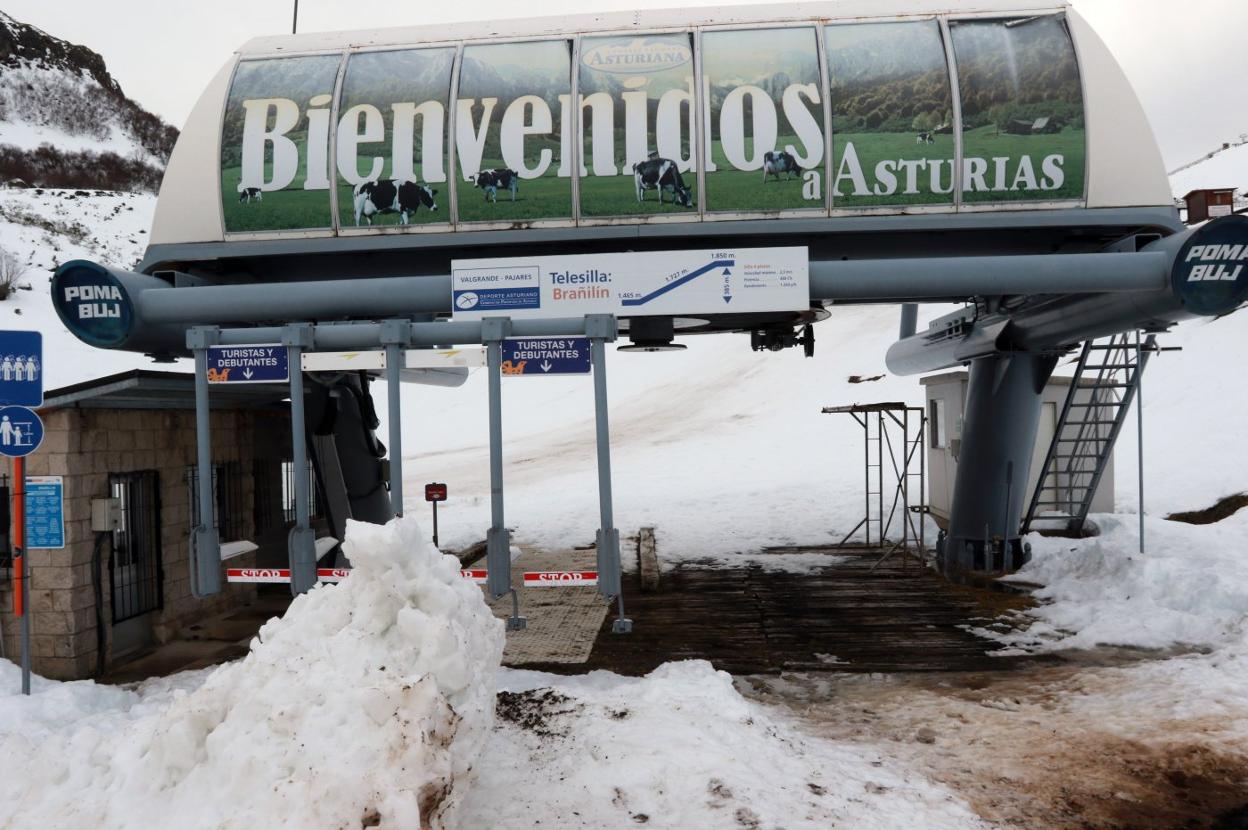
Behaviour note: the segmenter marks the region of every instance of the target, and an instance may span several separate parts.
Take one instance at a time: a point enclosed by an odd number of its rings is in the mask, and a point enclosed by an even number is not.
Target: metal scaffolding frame
[[[915,542],[920,557],[926,554],[924,516],[928,509],[926,497],[926,414],[923,407],[910,406],[902,402],[882,402],[878,403],[823,407],[822,414],[849,414],[863,430],[865,516],[836,545],[845,546],[860,529],[865,533],[865,545],[887,548],[876,566],[900,550],[904,557],[911,551],[910,542]],[[890,544],[890,535],[895,524],[899,524],[901,537]],[[892,500],[886,515],[886,480],[892,489]],[[917,499],[912,498],[912,479],[917,479]],[[891,468],[892,477],[886,476],[886,470]],[[914,514],[920,517],[916,526]]]

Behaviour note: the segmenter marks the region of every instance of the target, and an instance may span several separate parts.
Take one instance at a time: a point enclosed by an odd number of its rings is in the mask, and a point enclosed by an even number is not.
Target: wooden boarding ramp
[[[630,614],[638,621],[630,638],[613,637],[605,616],[586,661],[575,666],[577,672],[601,668],[629,675],[643,675],[666,661],[688,659],[708,659],[716,668],[738,674],[796,671],[845,671],[860,672],[1009,670],[1041,658],[998,657],[991,654],[995,644],[969,632],[967,628],[983,626],[1001,613],[1026,607],[1030,601],[1019,595],[951,584],[928,568],[905,567],[904,557],[893,557],[877,565],[878,547],[773,548],[764,553],[837,555],[838,559],[805,573],[778,572],[753,564],[735,568],[706,564],[684,564],[664,574],[656,592],[642,593],[635,572],[625,575],[625,590],[630,594]],[[526,663],[526,667],[567,672],[568,667],[554,664]]]

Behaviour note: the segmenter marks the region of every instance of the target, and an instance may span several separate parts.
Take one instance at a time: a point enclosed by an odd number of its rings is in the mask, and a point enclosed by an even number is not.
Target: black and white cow
[[[786,178],[791,178],[795,175],[800,177],[803,171],[792,154],[784,151],[766,151],[764,155],[763,168],[764,172],[763,183],[767,181],[769,175],[778,180],[781,174],[786,174]]]
[[[497,168],[493,170],[479,172],[475,178],[475,186],[483,190],[486,200],[496,202],[498,189],[510,190],[512,202],[516,200],[519,176],[515,171],[505,168]]]
[[[362,217],[372,226],[372,218],[375,214],[398,213],[402,224],[408,224],[409,215],[414,213],[423,205],[431,211],[437,211],[438,207],[434,199],[437,190],[410,180],[386,179],[384,180],[362,182],[353,189],[356,226],[360,226]]]
[[[919,132],[916,137],[916,143],[923,144],[933,144],[934,142],[933,132]]]
[[[656,156],[633,165],[636,193],[639,202],[644,201],[644,191],[649,190],[657,190],[660,204],[664,201],[663,196],[665,192],[672,194],[674,204],[692,208],[691,190],[684,182],[676,162]]]
[[[253,201],[262,201],[263,197],[262,189],[255,187],[243,187],[240,183],[238,191],[240,203],[249,203]]]

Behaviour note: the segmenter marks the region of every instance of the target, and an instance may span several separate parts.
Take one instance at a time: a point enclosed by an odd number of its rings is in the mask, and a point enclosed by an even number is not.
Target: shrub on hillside
[[[20,178],[35,186],[53,188],[87,188],[118,191],[140,191],[157,192],[164,172],[138,158],[125,158],[113,152],[98,153],[91,151],[62,151],[46,143],[33,150],[23,150],[11,145],[0,145],[0,181]]]

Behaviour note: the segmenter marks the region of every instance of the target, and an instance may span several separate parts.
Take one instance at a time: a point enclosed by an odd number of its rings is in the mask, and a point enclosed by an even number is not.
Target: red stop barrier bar
[[[290,570],[286,568],[231,568],[226,570],[227,582],[248,583],[289,583],[291,578]],[[336,583],[342,581],[351,573],[351,568],[320,568],[317,572],[319,582]],[[460,576],[477,584],[484,584],[487,577],[487,570],[460,570]]]
[[[598,582],[598,571],[551,571],[549,572],[524,572],[523,577],[525,587],[565,587],[596,586]]]

